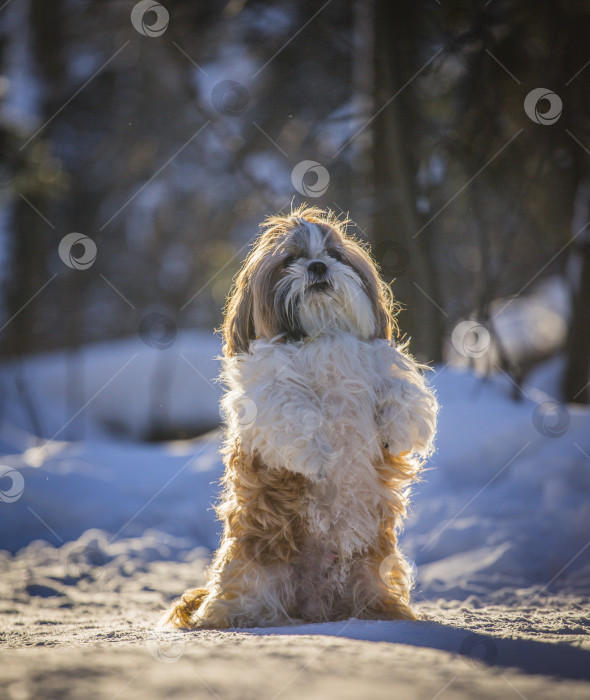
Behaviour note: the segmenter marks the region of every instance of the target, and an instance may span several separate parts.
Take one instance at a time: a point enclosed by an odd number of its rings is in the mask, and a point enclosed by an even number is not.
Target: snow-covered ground
[[[442,405],[437,451],[415,492],[413,512],[401,541],[417,568],[416,602],[426,619],[415,623],[358,621],[267,630],[186,633],[153,629],[159,614],[185,587],[200,583],[219,532],[212,508],[221,471],[218,430],[197,439],[153,444],[137,441],[156,422],[209,428],[219,422],[215,356],[219,341],[205,333],[184,333],[165,351],[131,339],[85,349],[75,361],[60,353],[2,369],[0,374],[4,398],[0,465],[0,572],[3,660],[0,688],[1,697],[161,697],[165,696],[274,697],[454,697],[588,697],[590,673],[590,623],[587,618],[590,584],[590,409],[559,405],[538,387],[551,391],[555,362],[531,377],[520,402],[513,401],[511,380],[500,374],[486,380],[448,366],[430,375]],[[43,441],[33,435],[32,425],[42,426]],[[154,391],[161,391],[165,401],[153,401]],[[70,389],[74,376],[81,381],[74,392]]]

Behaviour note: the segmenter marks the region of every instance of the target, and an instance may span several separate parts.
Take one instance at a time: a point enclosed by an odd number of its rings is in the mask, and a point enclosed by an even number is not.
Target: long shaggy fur
[[[216,511],[224,526],[223,539],[210,567],[206,587],[187,591],[165,619],[177,627],[216,628],[283,625],[295,622],[359,618],[414,619],[409,600],[413,573],[398,549],[397,538],[407,506],[410,484],[417,478],[423,459],[431,452],[438,406],[422,375],[422,368],[391,339],[395,329],[392,298],[366,248],[346,233],[345,223],[317,209],[299,209],[288,216],[269,219],[238,276],[226,308],[222,378],[227,388],[222,403],[227,422],[224,456],[223,492]]]

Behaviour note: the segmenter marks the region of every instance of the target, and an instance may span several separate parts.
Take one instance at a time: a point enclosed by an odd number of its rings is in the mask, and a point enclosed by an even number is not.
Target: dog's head
[[[295,340],[337,330],[350,332],[362,339],[390,338],[395,328],[392,297],[388,286],[381,280],[375,263],[364,246],[346,233],[346,222],[318,209],[301,208],[286,216],[271,217],[263,223],[263,229],[241,269],[227,303],[223,328],[226,354],[230,355],[248,351],[252,339],[281,337],[286,340]]]

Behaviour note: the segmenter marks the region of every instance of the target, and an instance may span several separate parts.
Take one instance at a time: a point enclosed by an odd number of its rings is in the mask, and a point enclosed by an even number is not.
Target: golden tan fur
[[[225,449],[227,468],[224,477],[224,494],[215,511],[224,524],[223,541],[229,545],[219,549],[211,567],[211,576],[223,591],[209,619],[208,627],[225,628],[233,625],[231,600],[237,598],[244,568],[262,568],[280,561],[288,566],[295,580],[299,570],[306,569],[305,548],[308,535],[301,513],[306,491],[306,480],[302,475],[265,469],[256,459],[247,458],[236,444]],[[403,558],[398,556],[397,535],[406,512],[408,484],[417,478],[416,470],[403,456],[393,457],[384,448],[383,459],[377,469],[385,497],[380,505],[382,517],[376,545],[356,561],[356,567],[362,574],[339,600],[320,600],[314,614],[302,612],[301,599],[307,601],[318,596],[318,588],[299,590],[286,611],[289,619],[313,622],[345,619],[352,617],[363,619],[416,619],[410,605],[411,571]],[[191,617],[210,593],[206,588],[196,588],[185,592],[168,616],[168,622],[183,628],[192,627]],[[382,565],[385,560],[388,564],[384,572]]]

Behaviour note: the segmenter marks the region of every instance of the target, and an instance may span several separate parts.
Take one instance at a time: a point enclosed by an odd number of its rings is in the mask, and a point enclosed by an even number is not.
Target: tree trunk
[[[46,334],[45,329],[51,319],[38,312],[40,299],[31,300],[50,276],[48,261],[52,253],[57,247],[56,235],[34,209],[54,218],[50,212],[49,197],[38,183],[32,191],[26,191],[27,201],[21,198],[16,201],[12,223],[13,239],[11,243],[11,276],[8,286],[8,316],[15,316],[6,330],[7,336],[1,347],[4,353],[22,355],[39,349]],[[31,41],[42,98],[41,112],[38,116],[40,123],[54,114],[61,103],[56,93],[61,92],[64,71],[63,54],[63,0],[48,3],[43,0],[31,0],[29,7],[29,21]],[[26,155],[47,135],[42,132],[27,148]]]
[[[581,264],[579,277],[573,291],[572,314],[566,350],[566,366],[563,381],[563,389],[564,399],[569,402],[590,403],[590,257],[590,234],[585,232],[584,238],[577,246]]]
[[[46,321],[38,311],[40,299],[35,296],[51,276],[47,268],[46,252],[51,245],[52,232],[47,224],[42,221],[29,203],[20,199],[15,202],[12,226],[14,232],[11,244],[11,272],[7,293],[7,318],[13,318],[2,335],[2,352],[6,355],[23,355],[34,351],[38,347],[37,338],[43,336]],[[39,210],[46,209],[46,198],[29,195],[28,201]]]
[[[385,277],[397,277],[393,289],[396,298],[405,308],[400,320],[400,333],[411,338],[411,350],[421,359],[437,362],[441,361],[444,318],[441,301],[437,288],[435,270],[431,253],[432,227],[427,228],[416,236],[425,222],[416,209],[416,176],[418,168],[416,115],[419,109],[412,85],[403,86],[425,61],[418,50],[420,45],[420,8],[410,3],[393,3],[386,0],[375,0],[375,112],[379,109],[399,91],[398,95],[375,117],[373,134],[375,198],[373,231],[376,255],[381,263]]]

